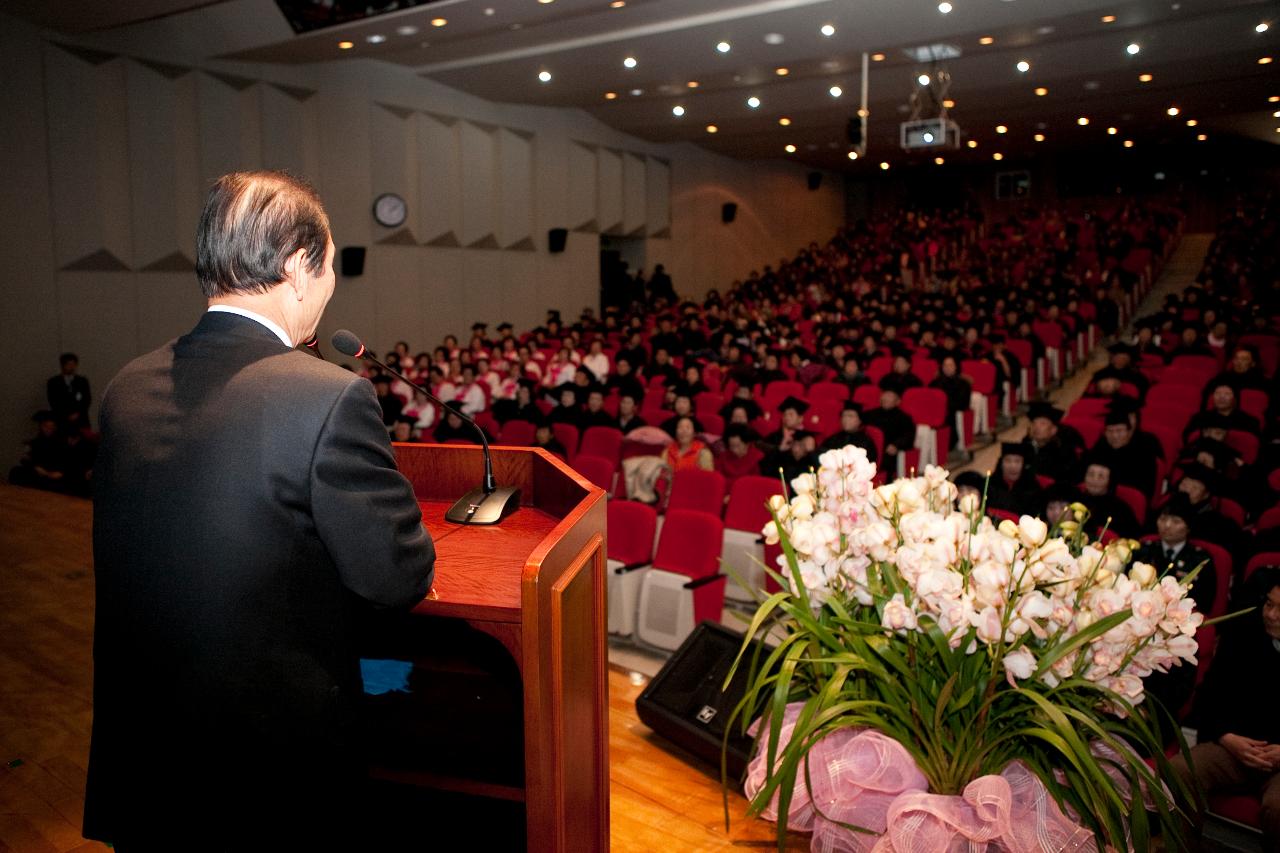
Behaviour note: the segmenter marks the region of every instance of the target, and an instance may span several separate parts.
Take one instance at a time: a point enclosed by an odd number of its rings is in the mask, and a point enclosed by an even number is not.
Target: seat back
[[[673,510],[690,510],[708,513],[718,518],[723,510],[725,487],[724,477],[718,472],[695,469],[676,471],[672,478],[670,496],[667,506],[668,517]]]
[[[1241,580],[1246,581],[1252,573],[1265,566],[1275,566],[1280,567],[1280,552],[1261,552],[1251,557],[1247,564],[1242,576]]]
[[[805,394],[804,386],[799,382],[791,380],[777,380],[769,383],[764,390],[762,406],[768,410],[774,410],[789,396],[803,398]]]
[[[933,388],[911,388],[906,390],[902,397],[901,408],[918,425],[926,425],[936,429],[947,426],[947,398],[944,390]]]
[[[709,414],[716,414],[723,406],[725,402],[725,398],[720,393],[712,391],[704,391],[697,394],[694,399],[694,409],[698,416],[701,418]]]
[[[1174,357],[1170,363],[1169,368],[1169,373],[1182,373],[1204,375],[1206,381],[1218,372],[1220,366],[1218,358],[1210,355],[1193,355],[1187,354]]]
[[[582,437],[579,452],[584,455],[590,455],[599,457],[608,461],[615,466],[620,462],[623,437],[622,431],[614,427],[602,426],[593,426],[586,429]]]
[[[863,385],[858,387],[854,390],[853,397],[853,401],[859,404],[863,408],[864,412],[868,411],[879,406],[881,391],[876,385]]]
[[[657,513],[653,507],[640,502],[624,500],[612,500],[607,503],[607,558],[628,565],[643,565],[652,562],[657,524]]]
[[[1134,518],[1141,524],[1146,515],[1147,507],[1147,497],[1138,489],[1124,485],[1117,485],[1115,491],[1117,497],[1130,507],[1134,514]]]
[[[1215,572],[1216,588],[1214,604],[1212,612],[1205,615],[1210,618],[1226,614],[1233,568],[1232,558],[1226,548],[1217,544],[1198,539],[1191,539],[1191,543],[1209,553],[1212,558]]]
[[[997,374],[995,365],[989,362],[972,359],[965,359],[960,362],[960,370],[962,374],[968,376],[972,381],[972,387],[974,391],[989,396],[994,393]]]
[[[524,420],[509,420],[503,425],[499,438],[501,444],[512,446],[532,446],[536,430],[535,424]]]
[[[936,360],[926,357],[914,357],[911,362],[911,372],[926,385],[938,376],[939,364]]]
[[[723,535],[723,525],[717,515],[693,510],[673,510],[666,515],[653,564],[655,568],[696,578],[718,574]]]
[[[607,492],[613,489],[616,464],[605,458],[585,453],[579,453],[574,459],[572,467],[595,485]]]
[[[572,461],[577,451],[579,442],[579,429],[572,424],[559,422],[552,425],[553,435],[566,448],[567,461]]]
[[[1245,388],[1240,391],[1239,404],[1240,409],[1258,419],[1260,423],[1264,423],[1266,419],[1266,411],[1269,404],[1269,395],[1264,391],[1254,388]]]
[[[731,489],[724,521],[724,528],[759,533],[772,517],[767,505],[771,496],[784,493],[780,480],[771,477],[748,475],[736,479]]]
[[[850,398],[849,388],[840,382],[820,381],[811,386],[808,393],[808,399],[815,404],[825,401],[834,401],[841,405]]]

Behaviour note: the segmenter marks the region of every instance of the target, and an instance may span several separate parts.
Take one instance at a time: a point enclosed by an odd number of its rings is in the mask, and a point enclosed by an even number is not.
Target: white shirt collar
[[[208,308],[208,312],[231,313],[257,322],[268,329],[287,347],[291,349],[295,346],[283,328],[268,318],[250,310],[225,304],[216,304]]]

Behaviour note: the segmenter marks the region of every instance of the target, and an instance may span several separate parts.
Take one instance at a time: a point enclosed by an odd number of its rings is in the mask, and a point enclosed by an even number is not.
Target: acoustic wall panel
[[[405,251],[397,247],[385,246],[372,246],[367,253],[365,275],[377,286],[370,288],[370,295],[375,304],[375,316],[373,325],[367,334],[373,335],[370,345],[375,351],[384,352],[398,339],[405,339],[420,349],[425,348],[425,317],[429,311],[423,301],[418,279],[418,250]]]
[[[670,197],[670,183],[671,177],[670,166],[667,162],[650,156],[646,161],[645,172],[646,223],[648,235],[654,237],[670,237],[671,214]]]
[[[413,118],[416,128],[418,174],[419,240],[427,244],[454,246],[460,245],[458,235],[461,229],[462,213],[462,201],[460,129],[456,121],[417,112]]]
[[[534,250],[533,231],[533,154],[531,136],[501,127],[497,133],[499,173],[500,178],[498,200],[498,243],[503,249]]]
[[[176,69],[166,72],[129,60],[125,66],[128,100],[128,138],[130,161],[130,202],[136,267],[141,269],[194,270],[194,233],[197,217],[189,208],[193,193],[197,192],[198,145],[193,128],[195,90],[188,74],[183,75]]]
[[[133,276],[137,295],[138,351],[147,351],[157,348],[172,339],[189,331],[199,320],[206,307],[206,303],[193,272],[140,272]],[[191,230],[196,230],[193,222]]]
[[[645,161],[643,157],[628,152],[622,154],[623,203],[622,232],[627,235],[642,236],[645,232],[646,218],[646,188]]]
[[[620,235],[624,234],[623,172],[621,152],[601,147],[597,152],[597,218],[601,234]]]
[[[257,92],[251,81],[243,87],[238,79],[198,72],[196,79],[196,86],[199,117],[200,166],[202,181],[207,183],[228,172],[261,168],[262,164],[259,101]]]
[[[314,183],[318,182],[319,161],[317,117],[310,105],[310,93],[306,90],[280,87],[272,84],[261,83],[256,86],[259,96],[262,161],[264,168],[285,170],[306,178]]]
[[[597,150],[595,146],[575,141],[569,144],[568,180],[569,184],[569,226],[572,230],[589,232],[598,230],[597,211]]]
[[[499,248],[496,236],[496,147],[495,142],[496,128],[464,121],[459,123],[460,131],[463,194],[462,199],[462,217],[458,236],[462,245],[471,248]]]
[[[405,200],[407,208],[406,220],[403,225],[393,229],[374,223],[374,242],[389,242],[416,243],[418,233],[419,196],[417,124],[412,113],[375,104],[370,106],[370,173],[372,198],[388,192],[398,194]]]
[[[175,91],[174,164],[175,183],[173,189],[176,214],[176,240],[181,256],[195,261],[195,232],[209,184],[203,174],[200,159],[200,128],[198,90],[198,75],[189,73],[173,81]]]
[[[125,60],[97,55],[90,60],[57,45],[45,45],[46,108],[49,145],[49,169],[53,201],[55,258],[58,268],[109,271],[129,268],[133,258],[129,199],[130,181],[125,74]]]

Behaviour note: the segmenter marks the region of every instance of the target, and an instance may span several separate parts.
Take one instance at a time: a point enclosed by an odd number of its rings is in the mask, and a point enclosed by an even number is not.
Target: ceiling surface
[[[952,10],[944,15],[936,0],[624,0],[444,0],[302,35],[293,35],[269,0],[228,0],[218,14],[236,19],[235,37],[208,37],[209,58],[295,64],[374,59],[406,66],[425,77],[489,100],[582,109],[623,132],[657,142],[691,142],[742,159],[790,157],[813,166],[859,171],[907,161],[897,138],[920,73],[949,73],[949,116],[959,124],[966,145],[959,151],[916,153],[916,160],[942,153],[949,161],[1029,157],[1038,151],[1133,143],[1133,149],[1225,133],[1280,143],[1280,103],[1267,100],[1280,95],[1280,0],[951,0]],[[137,26],[159,15],[196,25],[213,4],[181,0],[144,0],[127,3],[5,1],[5,5],[46,25],[74,31]],[[851,162],[846,127],[860,107],[863,55],[868,56],[866,156]],[[935,44],[951,47],[959,55],[935,66],[918,60],[910,51]],[[262,26],[244,26],[244,16],[258,16]]]

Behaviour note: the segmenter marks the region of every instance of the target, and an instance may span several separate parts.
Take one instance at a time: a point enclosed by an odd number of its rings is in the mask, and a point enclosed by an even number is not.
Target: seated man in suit
[[[1214,564],[1209,552],[1192,544],[1189,539],[1193,532],[1192,525],[1195,515],[1189,500],[1184,494],[1176,493],[1159,510],[1156,523],[1159,540],[1144,543],[1134,555],[1133,560],[1153,565],[1161,574],[1167,573],[1182,581],[1191,571],[1200,568],[1190,593],[1201,613],[1210,614],[1216,603],[1217,578]]]
[[[876,463],[876,450],[873,441],[863,428],[861,404],[851,401],[846,401],[841,411],[840,430],[829,436],[822,443],[820,450],[837,449],[849,445],[863,448],[869,460]]]
[[[113,842],[117,850],[346,849],[354,846],[363,769],[354,726],[362,687],[353,626],[361,612],[409,608],[428,593],[435,555],[410,483],[398,472],[373,386],[357,375],[294,348],[313,334],[336,285],[328,218],[313,188],[282,172],[253,172],[224,175],[210,190],[197,232],[197,278],[210,307],[192,331],[125,365],[105,393],[100,415],[103,438],[95,472],[94,554],[96,582],[94,714],[84,814],[84,835]]]
[[[884,437],[884,443],[882,459],[878,460],[880,468],[890,480],[897,476],[897,456],[914,446],[916,426],[911,417],[900,409],[901,392],[895,385],[889,384],[882,387],[880,398],[880,407],[866,412],[864,419],[867,426],[873,426],[881,430]]]
[[[1192,719],[1197,722],[1197,745],[1192,749],[1190,766],[1180,755],[1173,759],[1174,767],[1184,782],[1207,796],[1217,792],[1244,792],[1261,797],[1260,818],[1264,850],[1280,850],[1280,712],[1280,584],[1280,570],[1260,571],[1249,596],[1259,609],[1242,617],[1237,624],[1227,623],[1204,682],[1197,692]],[[1186,836],[1190,841],[1203,825],[1202,815],[1194,815]]]

